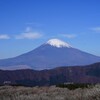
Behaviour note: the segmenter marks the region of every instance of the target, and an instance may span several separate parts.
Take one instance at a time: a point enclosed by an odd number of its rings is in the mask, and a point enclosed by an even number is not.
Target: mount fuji
[[[50,39],[50,40],[43,44],[37,48],[29,52],[13,58],[4,59],[0,60],[0,69],[8,70],[23,69],[32,69],[37,70],[50,69],[61,66],[73,66],[86,65],[91,64],[96,62],[100,62],[100,57],[93,55],[77,49],[73,47],[67,43],[62,41],[58,39]]]

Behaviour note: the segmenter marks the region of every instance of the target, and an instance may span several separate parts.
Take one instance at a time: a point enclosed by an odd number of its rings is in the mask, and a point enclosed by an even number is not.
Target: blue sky
[[[100,0],[0,0],[0,59],[12,57],[16,56],[29,51],[32,50],[48,40],[49,39],[53,38],[57,38],[65,41],[71,44],[72,46],[84,51],[100,56]]]

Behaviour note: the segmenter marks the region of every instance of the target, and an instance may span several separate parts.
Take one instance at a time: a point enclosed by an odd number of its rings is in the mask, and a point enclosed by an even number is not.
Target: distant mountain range
[[[100,57],[87,53],[72,47],[72,46],[67,43],[62,41],[58,39],[52,39],[48,41],[37,48],[29,52],[13,58],[5,59],[0,60],[0,69],[10,70],[21,69],[33,69],[37,70],[50,69],[60,66],[73,66],[82,65],[86,65],[98,62],[100,62]]]
[[[75,83],[100,83],[100,63],[96,63],[91,65],[86,66],[82,67],[84,66],[79,66],[67,67],[69,66],[60,67],[48,70],[44,70],[38,71],[29,69],[19,70],[12,70],[14,71],[7,70],[3,71],[5,70],[0,70],[0,85],[3,85],[5,83],[18,84],[29,86],[39,86],[54,85],[62,83],[70,83],[68,82]]]

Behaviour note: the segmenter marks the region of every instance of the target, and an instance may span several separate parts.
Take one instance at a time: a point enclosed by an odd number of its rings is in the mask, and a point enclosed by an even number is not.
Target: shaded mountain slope
[[[80,66],[67,67],[69,66],[55,68],[50,70],[43,70],[39,71],[27,69],[23,70],[7,71],[0,70],[0,84],[2,84],[6,81],[11,81],[11,83],[16,84],[21,84],[31,86],[35,86],[40,85],[38,86],[48,85],[52,85],[62,83],[72,82],[77,83],[100,83],[100,63],[97,63],[90,65],[82,67]]]

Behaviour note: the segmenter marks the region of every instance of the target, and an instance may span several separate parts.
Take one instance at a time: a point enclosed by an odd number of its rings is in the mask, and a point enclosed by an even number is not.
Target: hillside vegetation
[[[45,70],[41,70],[39,71],[30,69],[14,70],[0,70],[0,85],[4,85],[5,82],[10,81],[11,84],[20,84],[24,86],[49,86],[58,84],[71,82],[76,83],[100,83],[100,62],[90,65],[87,65],[83,67],[84,66],[71,66],[67,67],[69,66],[58,67],[53,69]]]
[[[15,86],[1,86],[0,89],[0,100],[100,100],[100,84],[99,84],[92,86],[88,86],[88,88],[77,88],[73,90],[71,90],[67,88],[62,88],[54,86],[46,87],[31,87]]]

